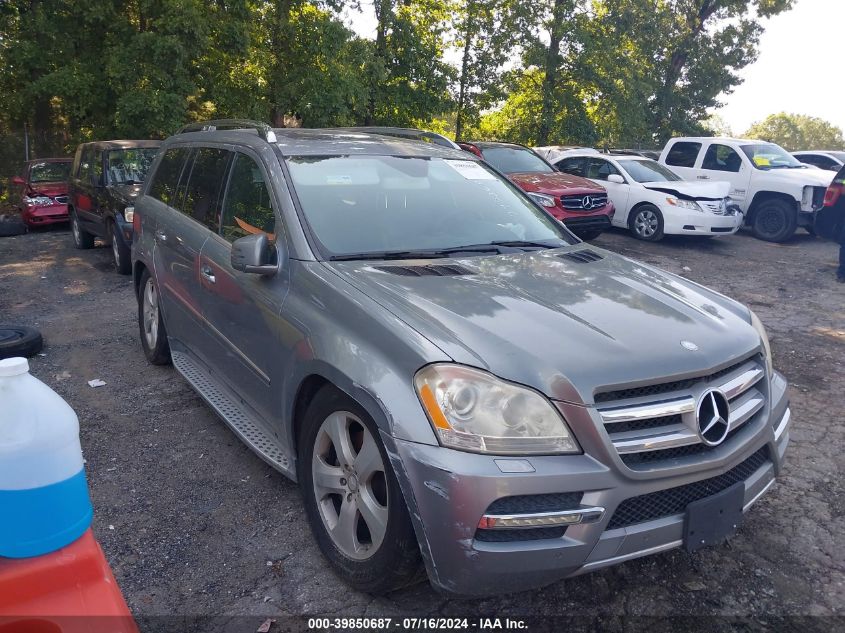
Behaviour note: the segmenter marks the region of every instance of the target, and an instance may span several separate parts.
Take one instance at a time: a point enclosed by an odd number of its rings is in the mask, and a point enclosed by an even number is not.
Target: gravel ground
[[[62,228],[0,239],[0,320],[40,327],[45,339],[44,355],[31,359],[33,373],[65,397],[78,414],[95,512],[93,527],[135,616],[249,616],[260,623],[265,615],[392,616],[426,615],[589,616],[607,624],[622,616],[738,616],[751,622],[778,616],[836,616],[828,630],[842,626],[845,608],[845,525],[843,412],[845,408],[845,287],[834,282],[836,248],[802,233],[785,245],[767,244],[744,234],[709,240],[669,238],[658,244],[644,244],[618,231],[601,236],[595,244],[680,274],[751,305],[768,328],[777,366],[792,383],[793,428],[785,475],[747,516],[740,533],[725,545],[689,554],[675,550],[565,581],[536,592],[472,601],[447,599],[425,583],[378,599],[351,590],[329,570],[309,532],[297,487],[265,464],[241,444],[171,367],[152,367],[145,361],[138,339],[135,302],[129,278],[114,274],[107,247],[74,251],[69,233]],[[107,385],[91,389],[86,381],[102,378]]]

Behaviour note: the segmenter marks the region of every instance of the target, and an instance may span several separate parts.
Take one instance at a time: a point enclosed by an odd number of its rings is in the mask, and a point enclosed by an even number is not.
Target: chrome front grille
[[[759,357],[753,357],[707,376],[662,383],[655,385],[615,391],[597,395],[596,400],[603,425],[609,439],[625,464],[634,469],[666,460],[700,454],[732,442],[744,426],[765,408],[767,391],[764,385],[765,367]],[[696,411],[701,396],[710,389],[720,391],[728,401],[729,407],[727,434],[723,441],[716,446],[704,442],[700,434]]]
[[[567,195],[561,196],[561,204],[565,209],[570,210],[590,211],[604,207],[608,204],[608,198],[607,194],[588,194],[586,195]]]
[[[728,215],[728,208],[729,198],[725,198],[721,200],[700,200],[696,202],[706,211],[718,215]]]

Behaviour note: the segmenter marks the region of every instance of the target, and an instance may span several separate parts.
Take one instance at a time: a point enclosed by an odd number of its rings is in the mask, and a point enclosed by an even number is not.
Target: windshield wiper
[[[446,258],[455,254],[468,252],[489,253],[501,254],[502,250],[499,246],[492,244],[473,245],[453,247],[441,249],[423,250],[389,251],[362,253],[356,253],[344,255],[337,255],[327,258],[331,261],[378,260],[425,259]]]
[[[559,248],[565,245],[551,245],[545,242],[539,241],[510,240],[508,241],[495,241],[490,243],[491,245],[518,248],[531,247],[535,247],[547,249]]]

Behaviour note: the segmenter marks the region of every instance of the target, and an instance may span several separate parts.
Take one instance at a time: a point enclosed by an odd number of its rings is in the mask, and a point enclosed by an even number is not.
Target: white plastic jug
[[[0,557],[19,558],[35,556],[54,551],[76,540],[89,528],[93,516],[83,464],[78,419],[72,408],[57,394],[45,384],[29,374],[28,361],[24,358],[0,359]]]

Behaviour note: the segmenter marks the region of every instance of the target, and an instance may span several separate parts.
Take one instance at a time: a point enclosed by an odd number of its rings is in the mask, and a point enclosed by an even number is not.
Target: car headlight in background
[[[123,214],[124,218],[128,223],[132,223],[134,216],[134,206],[128,206],[124,208]]]
[[[47,196],[39,196],[37,195],[32,197],[28,196],[23,196],[23,202],[28,205],[43,206],[50,205],[54,204],[54,200]]]
[[[416,390],[442,445],[460,450],[500,455],[552,454],[581,453],[580,447],[558,411],[545,397],[530,389],[500,379],[484,371],[454,364],[434,364],[421,369],[415,377]]]
[[[527,192],[527,195],[538,204],[543,207],[550,208],[555,206],[555,199],[551,196],[543,194],[531,192]]]
[[[696,211],[703,212],[703,210],[697,202],[690,200],[686,200],[674,197],[667,197],[666,202],[671,205],[677,207]]]
[[[773,375],[773,365],[770,345],[766,331],[761,321],[753,311],[749,310],[751,324],[760,336],[764,350],[767,372],[770,380]]]

